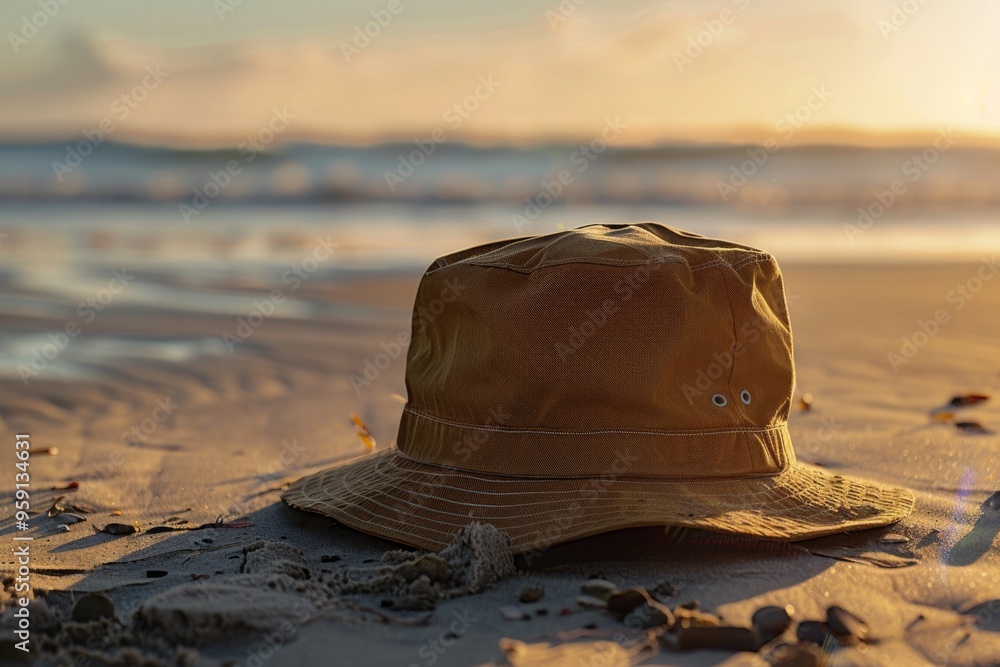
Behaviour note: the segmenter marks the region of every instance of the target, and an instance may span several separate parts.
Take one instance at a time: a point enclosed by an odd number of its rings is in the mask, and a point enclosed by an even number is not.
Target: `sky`
[[[372,0],[332,3],[309,0],[172,0],[167,4],[130,0],[5,0],[0,9],[5,44],[0,45],[0,141],[64,139],[100,131],[118,140],[177,145],[234,145],[265,132],[277,113],[286,120],[281,139],[350,143],[427,140],[435,133],[474,142],[530,143],[592,140],[612,121],[623,127],[620,143],[632,145],[682,141],[822,141],[879,142],[902,136],[930,136],[947,126],[965,137],[1000,140],[1000,4],[992,0],[673,0],[662,2],[579,0],[476,2],[453,0]]]

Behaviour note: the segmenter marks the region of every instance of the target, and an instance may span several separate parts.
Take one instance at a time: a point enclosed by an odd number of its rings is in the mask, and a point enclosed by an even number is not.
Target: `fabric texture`
[[[892,523],[909,514],[914,500],[910,491],[840,477],[797,463],[786,425],[795,386],[792,337],[781,272],[774,258],[760,250],[651,223],[592,226],[552,234],[491,243],[438,258],[423,275],[415,301],[406,372],[407,399],[394,448],[299,480],[282,496],[292,506],[329,515],[349,526],[414,546],[436,549],[448,543],[461,527],[473,521],[490,522],[508,533],[517,553],[613,529],[647,525],[683,525],[778,539],[798,539]]]

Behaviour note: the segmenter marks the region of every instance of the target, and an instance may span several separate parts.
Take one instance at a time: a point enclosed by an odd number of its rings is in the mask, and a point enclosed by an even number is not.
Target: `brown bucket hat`
[[[406,371],[407,397],[395,447],[301,479],[282,495],[290,505],[330,516],[356,529],[421,548],[440,549],[470,522],[491,523],[508,534],[516,553],[614,529],[653,525],[687,526],[768,538],[794,540],[889,524],[910,514],[914,498],[908,490],[839,476],[796,462],[787,424],[794,386],[792,338],[781,273],[774,257],[760,250],[647,222],[633,225],[593,225],[552,234],[501,241],[457,252],[436,260],[424,274],[417,291]]]

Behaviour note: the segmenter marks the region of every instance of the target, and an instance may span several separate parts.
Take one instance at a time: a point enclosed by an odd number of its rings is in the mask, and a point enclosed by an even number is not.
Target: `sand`
[[[827,653],[827,665],[1000,665],[1000,512],[985,501],[1000,488],[1000,436],[967,434],[929,418],[929,411],[958,393],[983,392],[994,399],[957,412],[957,418],[1000,430],[1000,281],[973,283],[979,264],[956,265],[784,266],[795,338],[799,393],[813,394],[813,409],[793,414],[790,426],[799,458],[837,472],[910,486],[918,497],[914,515],[893,527],[784,546],[700,531],[629,530],[553,547],[528,564],[504,555],[501,539],[480,528],[437,556],[422,554],[287,507],[278,499],[284,482],[366,452],[347,415],[354,411],[364,419],[382,448],[391,443],[402,406],[392,395],[404,395],[402,355],[357,394],[349,378],[406,329],[418,273],[344,279],[316,296],[340,307],[332,321],[269,319],[235,352],[180,361],[118,360],[87,380],[38,379],[26,388],[15,379],[0,381],[2,441],[13,443],[13,433],[32,433],[33,448],[59,447],[58,455],[32,457],[33,506],[44,511],[58,497],[94,511],[62,533],[45,514],[32,518],[32,649],[42,653],[36,664],[199,665],[532,665],[537,664],[764,665],[768,655],[717,651],[637,653],[643,637],[606,612],[575,604],[582,581],[597,575],[623,586],[674,585],[671,605],[693,599],[731,624],[747,625],[754,610],[765,604],[793,605],[797,619],[820,619],[829,605],[840,604],[868,622],[873,641]],[[163,315],[120,308],[95,321],[89,334],[145,332],[218,339],[232,324],[231,316],[191,313]],[[71,621],[73,605],[87,592],[102,592],[114,604],[114,619]],[[5,331],[56,329],[59,321],[5,316]],[[93,531],[111,521],[139,525],[139,534],[117,537]],[[545,590],[538,602],[519,604],[520,591],[536,584]],[[222,522],[201,530],[148,533],[150,526],[192,527]],[[506,620],[500,608],[521,606],[531,620]],[[5,592],[2,627],[11,628],[13,607]],[[4,643],[0,662],[19,657]],[[76,480],[77,490],[48,491]],[[1,532],[8,541],[15,531],[8,521]],[[3,569],[16,568],[7,549]],[[136,426],[141,436],[122,438]],[[6,494],[13,478],[0,480]]]

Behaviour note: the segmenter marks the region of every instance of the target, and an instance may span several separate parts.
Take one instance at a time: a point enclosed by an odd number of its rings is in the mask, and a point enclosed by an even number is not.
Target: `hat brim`
[[[911,491],[831,474],[823,470],[798,463],[777,475],[745,478],[680,480],[644,477],[568,478],[528,478],[474,473],[420,463],[391,449],[301,478],[281,496],[290,506],[327,515],[353,528],[416,547],[435,551],[449,544],[461,528],[474,521],[492,524],[509,534],[515,554],[616,529],[655,525],[677,525],[780,540],[801,540],[844,531],[883,526],[900,520],[912,511],[914,500]]]

